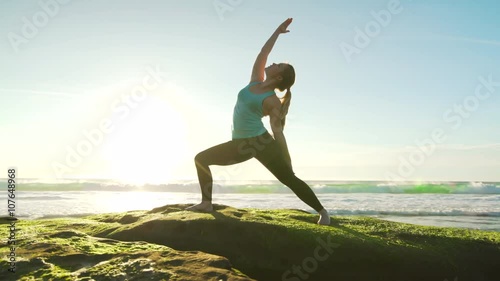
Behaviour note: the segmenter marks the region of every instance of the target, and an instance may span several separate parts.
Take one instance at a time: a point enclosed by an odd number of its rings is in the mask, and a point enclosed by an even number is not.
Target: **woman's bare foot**
[[[185,209],[185,210],[190,211],[207,212],[212,212],[213,210],[213,206],[211,202],[207,201],[202,201],[200,204],[194,205]]]
[[[330,217],[328,213],[325,209],[323,209],[319,212],[320,216],[320,217],[317,223],[319,225],[330,225]]]

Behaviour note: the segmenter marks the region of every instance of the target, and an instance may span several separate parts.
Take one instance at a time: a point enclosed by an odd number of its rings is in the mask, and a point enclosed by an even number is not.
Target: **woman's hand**
[[[287,30],[288,26],[289,26],[293,19],[294,18],[289,18],[283,22],[276,30],[279,34],[283,33],[287,33],[291,31]]]

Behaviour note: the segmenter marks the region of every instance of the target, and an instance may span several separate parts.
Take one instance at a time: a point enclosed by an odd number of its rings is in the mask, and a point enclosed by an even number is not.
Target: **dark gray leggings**
[[[248,160],[254,157],[260,162],[282,183],[288,187],[303,201],[312,208],[318,212],[324,208],[310,187],[303,181],[297,177],[293,171],[287,164],[283,156],[279,145],[267,131],[263,134],[252,138],[236,139],[211,147],[199,153],[195,156],[195,163],[198,177],[202,193],[202,201],[212,201],[212,192],[213,180],[211,172],[209,168],[210,165],[218,165],[225,166],[240,163]]]

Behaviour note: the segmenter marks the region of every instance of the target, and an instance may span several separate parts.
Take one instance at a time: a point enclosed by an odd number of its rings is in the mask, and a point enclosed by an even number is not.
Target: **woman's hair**
[[[282,127],[284,128],[286,121],[286,116],[288,112],[290,104],[291,98],[291,93],[290,89],[293,84],[294,84],[295,80],[295,72],[293,66],[289,64],[286,65],[289,67],[286,67],[281,75],[283,78],[281,82],[277,87],[280,91],[284,91],[286,88],[286,92],[284,96],[280,99],[282,104],[281,109],[280,115]]]

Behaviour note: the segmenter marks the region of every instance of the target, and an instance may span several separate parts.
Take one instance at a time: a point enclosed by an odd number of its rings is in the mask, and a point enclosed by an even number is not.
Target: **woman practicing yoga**
[[[212,203],[212,188],[213,180],[209,165],[230,165],[246,161],[254,157],[260,162],[282,183],[288,187],[304,202],[319,213],[318,225],[330,225],[330,217],[310,187],[295,175],[292,168],[291,160],[283,132],[287,112],[290,105],[291,95],[290,87],[295,83],[295,69],[289,64],[283,63],[275,64],[265,67],[267,58],[280,34],[289,32],[288,28],[293,18],[289,18],[278,27],[265,44],[258,55],[253,67],[250,83],[239,92],[233,115],[232,140],[209,148],[197,154],[194,158],[202,195],[202,202],[185,210],[211,212],[213,208]],[[268,133],[261,120],[263,116],[269,116],[274,138]],[[277,87],[281,91],[287,90],[285,96],[280,100],[274,91]]]

